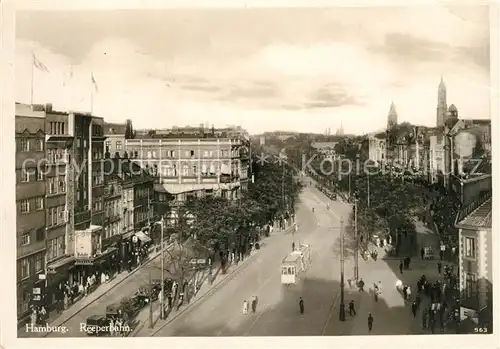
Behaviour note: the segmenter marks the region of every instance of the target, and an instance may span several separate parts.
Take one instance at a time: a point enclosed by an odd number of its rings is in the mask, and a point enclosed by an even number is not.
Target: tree
[[[196,259],[203,255],[201,250],[193,239],[189,239],[184,242],[180,241],[177,236],[174,240],[173,244],[169,249],[165,249],[164,264],[166,266],[164,270],[169,278],[177,282],[181,291],[185,281],[189,280],[194,270],[194,264],[192,263],[193,259]]]

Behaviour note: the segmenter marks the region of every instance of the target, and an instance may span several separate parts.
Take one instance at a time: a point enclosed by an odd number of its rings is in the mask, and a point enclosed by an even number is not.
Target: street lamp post
[[[340,295],[340,299],[339,320],[341,321],[345,321],[345,314],[344,293],[344,240],[343,217],[340,222],[341,240],[341,250],[340,261],[341,271],[340,288],[341,286]]]
[[[161,219],[161,271],[161,295],[160,304],[161,308],[160,313],[160,317],[162,320],[165,318],[164,309],[165,308],[164,303],[165,296],[164,281],[164,219],[162,214]]]
[[[369,177],[370,179],[370,175],[368,172],[367,177],[367,207],[370,207],[370,181]]]
[[[354,211],[355,237],[356,243],[354,259],[354,277],[357,283],[359,276],[359,260],[358,262],[359,256],[359,241],[358,234],[357,213],[357,201],[355,198],[354,207]]]
[[[153,307],[152,303],[153,293],[153,288],[151,275],[151,271],[149,271],[149,328],[153,328]]]

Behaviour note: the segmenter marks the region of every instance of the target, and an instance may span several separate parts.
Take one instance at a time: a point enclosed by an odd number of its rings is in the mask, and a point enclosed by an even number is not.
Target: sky
[[[419,7],[311,8],[117,10],[85,11],[22,11],[17,13],[15,71],[17,102],[29,103],[31,99],[31,84],[33,80],[33,102],[52,103],[57,110],[90,111],[112,123],[131,119],[135,128],[163,128],[208,123],[216,126],[241,125],[251,133],[278,130],[322,133],[329,127],[333,134],[342,123],[345,133],[362,134],[384,129],[390,105],[393,100],[400,120],[427,126],[436,125],[437,88],[442,75],[447,88],[447,102],[455,104],[462,118],[489,119],[489,34],[488,11],[487,7],[428,5]],[[32,69],[33,55],[49,70]],[[92,85],[91,74],[97,84]]]

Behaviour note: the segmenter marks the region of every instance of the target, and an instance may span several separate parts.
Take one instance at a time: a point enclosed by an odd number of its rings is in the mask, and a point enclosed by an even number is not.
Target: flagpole
[[[32,53],[31,72],[31,83],[30,100],[30,104],[31,108],[33,108],[34,90],[34,72],[35,58],[34,53]]]

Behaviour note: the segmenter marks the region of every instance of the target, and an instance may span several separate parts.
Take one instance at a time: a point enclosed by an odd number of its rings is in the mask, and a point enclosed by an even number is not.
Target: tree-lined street
[[[347,217],[351,208],[347,204],[340,202],[332,202],[328,211],[326,205],[328,199],[314,188],[305,187],[296,211],[299,233],[283,235],[278,233],[265,240],[265,246],[226,284],[163,328],[155,332],[154,336],[199,336],[216,335],[221,336],[244,335],[321,335],[326,323],[330,321],[338,321],[338,314],[331,312],[331,306],[338,295],[340,270],[339,263],[339,254],[334,250],[340,235],[340,217]],[[290,252],[293,240],[296,244],[303,243],[310,244],[312,248],[312,263],[299,290],[292,285],[287,289],[280,282],[280,268],[282,259]],[[253,296],[259,297],[257,312],[246,316],[242,314],[243,301]],[[302,296],[305,303],[305,315],[299,316],[298,299]],[[346,274],[352,276],[352,264],[346,263]]]

